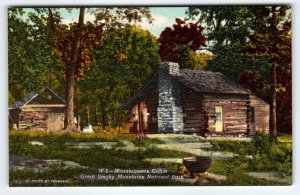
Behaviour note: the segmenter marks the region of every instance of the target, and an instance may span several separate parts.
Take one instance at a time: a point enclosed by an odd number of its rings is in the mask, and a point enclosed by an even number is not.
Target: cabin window
[[[221,122],[222,121],[221,112],[216,112],[215,116],[216,118],[216,122]]]

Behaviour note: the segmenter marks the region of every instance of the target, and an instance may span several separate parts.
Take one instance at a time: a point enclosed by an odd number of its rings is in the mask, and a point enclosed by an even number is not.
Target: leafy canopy
[[[161,57],[162,61],[171,61],[179,63],[181,68],[189,66],[185,64],[187,60],[191,58],[192,53],[188,53],[192,50],[194,52],[205,45],[206,38],[202,34],[203,28],[196,24],[191,23],[187,24],[180,19],[176,18],[176,22],[173,26],[173,28],[168,27],[161,33],[159,38],[157,39],[160,44],[159,54]]]
[[[82,80],[78,81],[77,88],[77,97],[78,105],[83,105],[77,108],[78,112],[83,116],[83,121],[87,120],[85,114],[87,111],[86,105],[90,106],[89,107],[91,118],[94,119],[96,113],[102,126],[113,126],[117,125],[117,109],[132,96],[153,74],[158,68],[160,57],[158,54],[159,47],[155,37],[148,31],[140,28],[134,25],[127,25],[122,27],[112,27],[103,31],[103,35],[101,38],[101,44],[95,51],[95,61],[91,67],[91,69]]]

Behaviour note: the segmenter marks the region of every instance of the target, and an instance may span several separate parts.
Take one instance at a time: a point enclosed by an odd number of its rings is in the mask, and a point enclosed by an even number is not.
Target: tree
[[[98,46],[101,33],[102,29],[102,26],[95,26],[90,23],[84,25],[84,14],[85,10],[84,8],[80,8],[78,23],[68,25],[55,25],[54,20],[53,14],[51,8],[49,8],[49,22],[50,26],[49,35],[51,43],[58,65],[64,70],[66,77],[66,98],[67,100],[65,128],[68,131],[74,131],[76,128],[74,122],[74,89],[76,80],[80,79],[89,69],[89,65],[94,59],[93,54],[93,50]]]
[[[162,61],[171,61],[179,63],[181,68],[186,68],[191,66],[190,59],[191,55],[202,46],[206,46],[205,45],[206,38],[202,35],[203,28],[196,24],[191,23],[187,24],[181,20],[176,17],[176,22],[173,26],[173,28],[167,27],[160,35],[158,41],[160,44],[159,54],[160,54]]]
[[[212,46],[213,51],[216,52],[221,46],[236,45],[243,45],[247,42],[248,38],[253,32],[255,28],[256,24],[259,19],[256,14],[256,10],[261,8],[257,6],[253,7],[249,6],[207,6],[203,7],[189,7],[186,13],[189,16],[185,19],[192,19],[197,20],[197,23],[204,25],[206,29],[206,35],[208,42],[211,42],[210,46]]]
[[[270,117],[270,138],[277,138],[277,116],[276,118],[277,102],[278,74],[278,70],[283,69],[287,69],[291,63],[291,28],[290,7],[286,6],[271,6],[260,9],[260,15],[261,21],[257,30],[250,40],[245,50],[245,55],[251,55],[265,57],[271,65],[271,88],[270,92],[271,94]],[[285,75],[287,80],[290,80],[290,74]]]
[[[118,107],[128,100],[141,86],[145,82],[157,71],[160,58],[158,54],[159,47],[155,37],[148,31],[140,28],[134,25],[126,25],[122,27],[112,27],[107,29],[103,32],[103,36],[101,40],[101,44],[97,49],[95,53],[96,60],[91,69],[85,76],[84,79],[80,80],[77,88],[80,92],[77,101],[77,105],[89,105],[89,109],[91,110],[91,118],[97,118],[102,127],[112,126],[116,126]],[[81,115],[86,112],[87,108],[82,106],[77,108]],[[87,121],[85,117],[83,120]]]
[[[256,76],[263,78],[268,78],[267,63],[262,57],[244,56],[242,53],[244,46],[255,31],[260,18],[257,14],[257,9],[262,8],[258,6],[252,7],[254,6],[206,6],[204,7],[189,7],[186,13],[189,16],[185,19],[192,19],[197,21],[201,25],[205,26],[205,31],[209,46],[212,50],[214,54],[214,59],[208,62],[207,70],[218,71],[235,80],[239,79],[241,75],[245,75],[250,72],[260,74]],[[267,80],[262,82],[268,82]]]
[[[122,20],[126,19],[129,21],[140,21],[143,15],[145,14],[147,18],[150,18],[148,8],[117,8],[116,10],[112,10],[112,8],[100,8],[92,9],[91,12],[94,12],[96,16],[96,20],[94,26],[90,25],[85,28],[84,21],[85,7],[80,7],[79,12],[78,23],[72,25],[68,28],[65,26],[60,24],[60,19],[58,14],[53,12],[53,8],[48,8],[48,20],[50,44],[54,51],[58,63],[65,67],[66,79],[66,94],[67,104],[65,126],[66,131],[72,131],[76,130],[74,123],[74,88],[76,79],[82,77],[89,69],[88,65],[93,61],[93,51],[96,46],[93,42],[97,43],[96,39],[98,38],[99,32],[99,27],[101,30],[104,25],[122,25]],[[114,11],[114,14],[110,13]],[[87,33],[84,38],[84,34]]]
[[[227,46],[221,46],[219,52],[218,50],[215,54],[214,59],[208,62],[207,69],[212,71],[221,72],[228,77],[232,78],[234,80],[238,80],[238,79],[241,75],[241,73],[246,72],[257,72],[258,76],[264,78],[264,82],[269,82],[269,63],[265,59],[261,57],[247,56],[243,55],[241,48],[229,45]]]
[[[26,13],[22,8],[10,8],[8,11],[8,47],[9,87],[9,103],[12,103],[23,98],[28,93],[36,90],[50,84],[55,77],[57,72],[54,66],[54,59],[51,53],[51,48],[47,45],[48,41],[47,36],[47,27],[42,18],[36,16],[34,13],[30,12]],[[59,83],[55,83],[55,87],[59,86]],[[52,78],[50,75],[50,71],[52,71]],[[25,19],[24,15],[27,15],[27,19]]]
[[[76,66],[77,68],[77,72],[80,72],[79,67],[82,63],[78,62],[79,54],[79,50],[80,44],[82,37],[82,33],[84,18],[84,8],[80,8],[78,23],[74,31],[74,38],[70,40],[72,44],[71,45],[71,50],[69,58],[68,58],[66,50],[62,50],[58,51],[64,53],[64,58],[62,58],[64,63],[66,67],[66,81],[67,79],[66,94],[67,103],[66,112],[66,123],[65,121],[66,126],[65,129],[69,131],[74,131],[76,128],[74,122],[74,94],[75,78]],[[55,28],[52,28],[53,43],[54,42],[58,42],[62,41],[58,39],[53,35],[57,33]],[[49,12],[50,20],[52,19],[51,16],[51,8],[49,8]],[[53,22],[51,25],[53,26]]]
[[[45,75],[49,73],[49,83],[52,84],[52,77],[57,78],[65,75],[61,83],[66,82],[66,97],[67,101],[66,124],[65,128],[69,131],[76,130],[74,123],[74,87],[76,82],[83,77],[89,70],[94,60],[94,50],[100,44],[99,40],[101,35],[102,29],[112,26],[122,26],[127,22],[140,22],[144,16],[150,23],[152,20],[149,8],[129,7],[121,7],[117,8],[111,7],[89,8],[80,7],[82,8],[65,8],[70,11],[79,11],[78,22],[64,26],[60,13],[61,8],[37,8],[24,10],[19,8],[12,8],[9,12],[9,54],[10,76],[11,81],[10,86],[19,91],[21,85],[24,85],[24,81],[28,81],[28,88],[25,82],[26,88],[25,92],[29,89],[36,89],[40,85],[44,86],[48,77]],[[95,15],[96,19],[94,23],[84,23],[84,19],[85,11]],[[14,90],[10,90],[10,101],[14,100],[16,96],[24,96],[21,94],[17,94]],[[53,75],[52,70],[59,66],[62,74]],[[21,16],[23,14],[28,14],[23,18],[27,18],[26,23]],[[51,67],[56,63],[57,66]],[[25,65],[21,64],[22,61]]]
[[[214,59],[210,61],[207,68],[214,71],[219,71],[226,75],[251,88],[252,90],[271,102],[271,109],[270,113],[272,121],[270,121],[271,137],[276,137],[277,132],[276,121],[280,121],[280,127],[290,129],[285,131],[291,131],[291,51],[290,8],[287,6],[249,6],[245,7],[235,6],[214,6],[210,7],[190,7],[187,11],[188,19],[198,19],[198,23],[205,25],[207,30],[206,35],[215,55]],[[282,115],[276,117],[276,111]],[[277,100],[280,106],[275,105]],[[272,74],[269,73],[272,69]]]
[[[196,69],[206,69],[208,65],[209,62],[214,59],[214,57],[212,53],[208,51],[209,52],[206,51],[202,52],[194,52],[194,55],[192,56],[193,62],[193,68]]]

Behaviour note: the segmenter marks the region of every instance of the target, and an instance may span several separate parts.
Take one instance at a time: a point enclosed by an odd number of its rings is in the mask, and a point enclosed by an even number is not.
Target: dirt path
[[[212,147],[212,146],[209,141],[205,138],[200,136],[193,135],[179,134],[151,134],[153,135],[148,135],[149,138],[156,138],[161,140],[165,142],[164,144],[160,144],[154,145],[157,147],[162,149],[175,150],[190,153],[194,155],[205,156],[210,156],[214,159],[226,159],[234,157],[234,154],[229,152],[211,151],[206,150]]]

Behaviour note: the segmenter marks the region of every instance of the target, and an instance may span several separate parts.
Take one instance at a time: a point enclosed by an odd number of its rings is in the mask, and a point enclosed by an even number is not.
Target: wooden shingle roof
[[[213,93],[234,94],[249,94],[252,92],[249,90],[244,88],[226,77],[222,74],[218,72],[216,72],[200,70],[180,69],[178,74],[172,76],[179,80],[179,82],[197,92]]]
[[[207,93],[230,94],[251,94],[251,91],[245,88],[224,76],[224,75],[218,72],[199,70],[183,69],[179,69],[179,72],[175,74],[170,74],[171,77],[177,80],[182,84],[196,92]],[[148,82],[129,100],[119,108],[120,110],[129,109],[131,108],[146,97],[149,90],[156,88],[158,84],[158,71],[152,78],[152,79]]]
[[[55,99],[56,104],[65,104],[65,101],[53,91],[48,87],[43,88],[43,89],[36,92],[31,92],[26,95],[22,100],[18,101],[11,105],[9,107],[10,111],[12,109],[20,109],[24,106],[32,102],[40,95],[45,93],[47,94],[51,94]],[[51,101],[48,102],[51,103]]]

